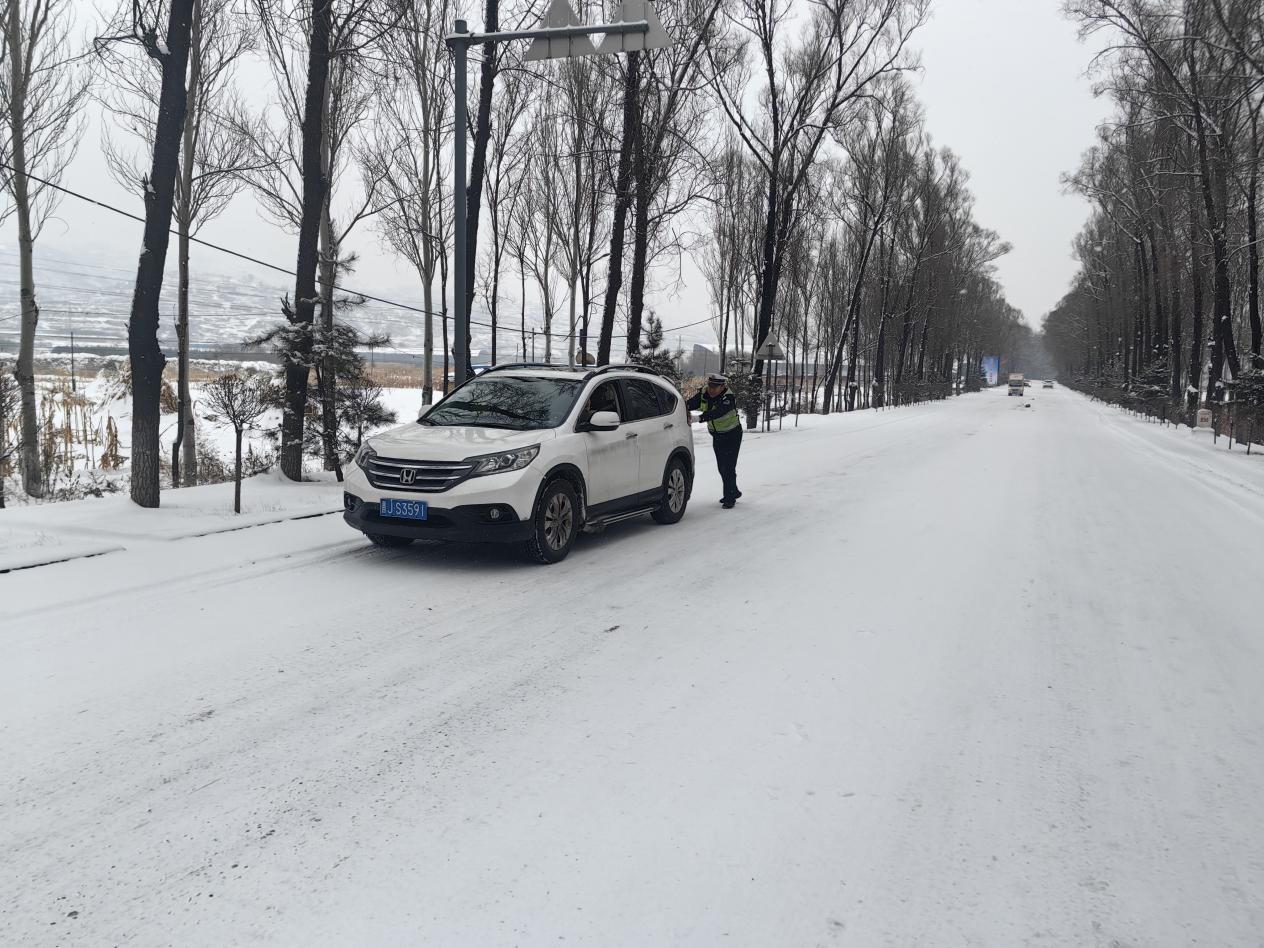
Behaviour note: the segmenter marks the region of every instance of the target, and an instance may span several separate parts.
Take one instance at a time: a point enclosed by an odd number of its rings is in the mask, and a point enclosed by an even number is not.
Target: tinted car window
[[[678,396],[661,386],[656,385],[654,386],[660,405],[660,414],[668,414],[674,412],[678,401]]]
[[[620,415],[621,420],[627,420],[620,408],[617,383],[609,380],[597,386],[591,394],[582,414],[585,421],[598,411],[610,411]]]
[[[658,394],[658,386],[650,382],[639,379],[625,379],[624,383],[628,406],[629,420],[635,420],[656,417],[664,413]]]
[[[570,378],[533,378],[492,375],[476,378],[452,393],[421,420],[421,424],[502,428],[521,430],[558,428],[569,414],[582,387],[582,380]]]

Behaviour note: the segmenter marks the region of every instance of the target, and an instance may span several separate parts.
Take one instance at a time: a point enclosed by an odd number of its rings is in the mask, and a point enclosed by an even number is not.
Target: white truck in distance
[[[1011,373],[1008,378],[1008,396],[1016,395],[1023,396],[1025,387],[1025,379],[1023,373]]]

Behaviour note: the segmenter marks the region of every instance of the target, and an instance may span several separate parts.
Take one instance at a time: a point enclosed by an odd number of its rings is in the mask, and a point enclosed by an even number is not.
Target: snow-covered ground
[[[85,496],[84,486],[105,487],[126,494],[130,459],[131,413],[130,395],[118,380],[117,372],[96,371],[82,374],[74,392],[67,376],[38,375],[37,379],[41,394],[40,425],[57,432],[57,448],[50,499],[58,499],[58,487],[76,496]],[[197,416],[199,456],[210,453],[212,462],[223,466],[230,478],[235,452],[235,433],[230,423],[207,418],[203,384],[196,382],[190,386]],[[280,426],[280,410],[265,412],[255,427],[244,432],[243,453],[253,451],[259,458],[273,458],[276,449],[268,434]],[[382,405],[395,412],[400,423],[416,417],[424,399],[420,388],[383,388]],[[234,363],[198,361],[195,367],[214,374],[231,371],[263,373],[275,371],[268,363]],[[163,462],[170,458],[177,433],[177,414],[173,411],[160,415],[160,438]],[[34,504],[22,491],[15,464],[6,485],[6,504],[16,507]],[[111,439],[123,465],[106,463]],[[11,443],[16,439],[16,420],[7,440]],[[170,481],[165,469],[162,478],[164,486]]]
[[[1264,555],[1264,458],[1212,446],[1191,432],[1157,428],[1059,388],[1019,400],[994,392],[888,412],[804,420],[803,427],[747,438],[739,471],[744,500],[725,512],[704,434],[699,437],[700,478],[688,516],[676,527],[631,522],[581,540],[563,565],[530,567],[506,549],[469,547],[377,551],[331,516],[194,538],[133,543],[122,551],[0,577],[0,945],[585,946],[1096,946],[1257,945],[1264,928],[1264,654],[1257,588]]]

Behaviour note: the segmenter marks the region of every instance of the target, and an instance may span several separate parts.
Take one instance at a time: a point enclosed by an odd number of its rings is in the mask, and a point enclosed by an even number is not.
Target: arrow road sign
[[[660,48],[671,46],[675,43],[663,27],[650,0],[623,0],[616,22],[630,22],[643,21],[648,24],[648,30],[643,33],[633,33],[607,34],[596,50],[600,53],[617,53]]]
[[[582,35],[572,37],[535,39],[525,55],[525,60],[532,61],[593,55],[597,52],[590,37]],[[567,0],[552,0],[545,16],[543,26],[549,28],[580,27],[580,21]]]

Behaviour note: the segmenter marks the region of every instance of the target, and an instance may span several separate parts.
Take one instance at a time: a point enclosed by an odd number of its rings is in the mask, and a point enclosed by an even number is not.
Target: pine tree
[[[645,366],[671,380],[678,385],[681,377],[676,359],[664,345],[664,332],[661,321],[652,311],[648,316],[647,325],[640,351],[631,355],[629,360],[634,364]]]

